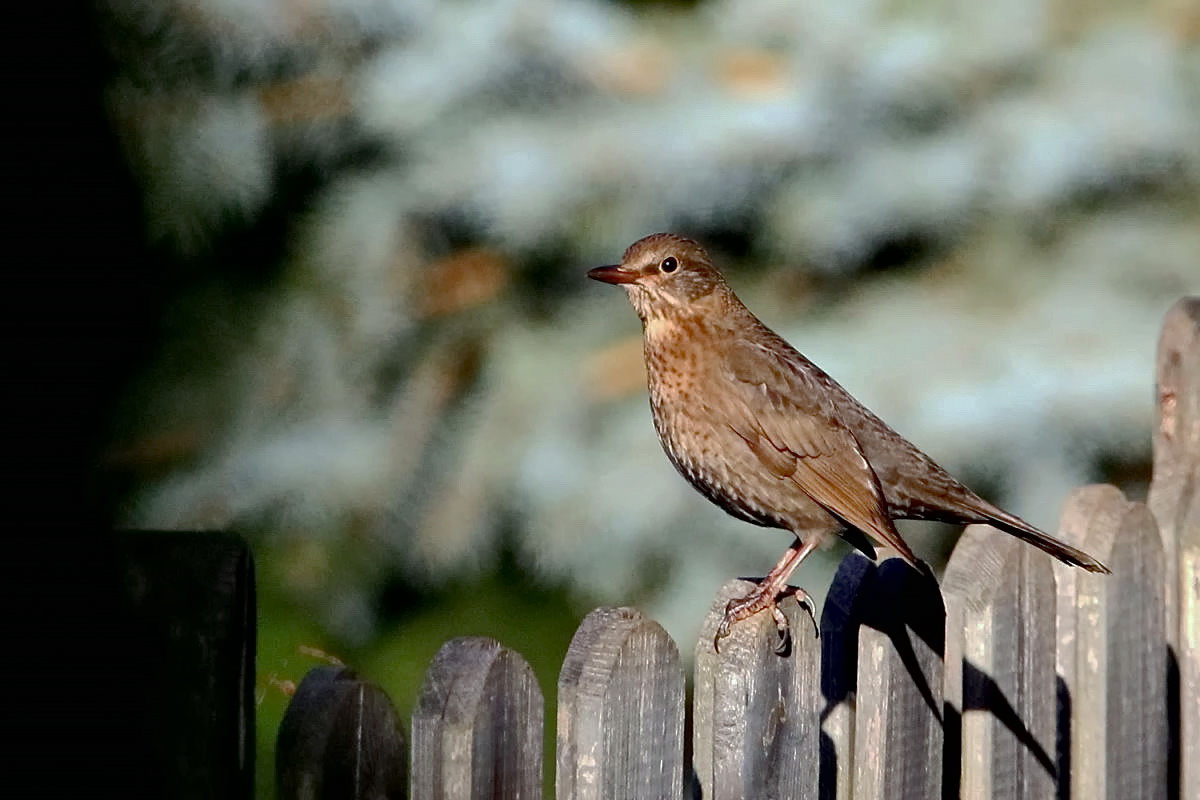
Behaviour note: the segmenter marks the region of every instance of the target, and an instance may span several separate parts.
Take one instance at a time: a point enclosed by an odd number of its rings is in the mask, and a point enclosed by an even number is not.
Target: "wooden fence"
[[[782,605],[795,634],[787,657],[774,654],[775,626],[765,614],[738,624],[717,655],[711,639],[726,600],[750,585],[731,581],[715,597],[695,650],[691,712],[678,648],[659,625],[632,608],[599,608],[582,621],[561,668],[557,694],[556,797],[561,798],[822,798],[1053,798],[1057,800],[1200,800],[1200,297],[1179,302],[1167,316],[1159,346],[1153,480],[1146,505],[1129,501],[1112,486],[1087,486],[1072,493],[1061,516],[1059,535],[1105,560],[1114,574],[1100,577],[1061,565],[1035,549],[985,527],[967,528],[940,582],[894,558],[875,564],[854,553],[843,560],[822,610],[820,639],[808,616],[791,599]],[[114,537],[127,607],[111,624],[131,675],[111,690],[130,701],[123,711],[154,739],[121,739],[142,764],[128,787],[147,782],[146,796],[249,799],[253,797],[255,633],[254,569],[246,543],[230,535],[137,532]],[[447,642],[430,667],[412,720],[403,722],[383,690],[342,667],[318,667],[299,685],[277,735],[276,786],[279,799],[411,797],[415,800],[542,797],[544,700],[522,656],[489,639],[467,638]]]
[[[734,798],[1112,798],[1200,798],[1200,297],[1179,302],[1167,316],[1158,352],[1158,424],[1154,438],[1154,475],[1148,505],[1129,501],[1112,485],[1085,486],[1070,495],[1061,518],[1059,535],[1107,562],[1112,576],[1085,574],[984,526],[969,527],[952,554],[940,588],[933,576],[890,558],[877,565],[854,553],[842,562],[822,612],[821,637],[793,599],[782,606],[793,627],[793,651],[785,658],[773,653],[774,624],[766,614],[737,625],[717,655],[711,639],[727,599],[751,588],[735,580],[720,589],[696,646],[690,742],[682,666],[677,646],[659,625],[632,608],[599,608],[582,621],[562,666],[557,691],[556,795],[559,799]],[[384,692],[343,667],[313,669],[297,690],[278,735],[277,778],[280,799],[326,797],[403,797],[409,782],[413,799],[542,797],[543,696],[522,656],[489,639],[463,638],[447,642],[429,668],[411,725],[411,748]]]

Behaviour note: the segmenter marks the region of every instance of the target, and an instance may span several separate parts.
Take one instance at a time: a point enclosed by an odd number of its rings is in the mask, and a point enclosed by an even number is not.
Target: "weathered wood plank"
[[[984,525],[969,526],[952,552],[942,583],[946,607],[946,663],[947,753],[945,796],[967,798],[1055,798],[1057,785],[1055,757],[1056,739],[1056,585],[1051,556]]]
[[[1077,617],[1081,613],[1076,570],[1055,565],[1057,600],[1057,627],[1056,666],[1060,682],[1056,710],[1058,731],[1056,753],[1061,795],[1068,798],[1087,797],[1070,791],[1080,782],[1089,780],[1087,775],[1075,775],[1082,749],[1087,746],[1088,738],[1079,734],[1077,710],[1081,702],[1091,709],[1103,709],[1096,697],[1081,698],[1080,693],[1085,687],[1079,686],[1079,626]],[[1097,530],[1116,529],[1126,504],[1123,494],[1112,485],[1091,485],[1077,489],[1068,497],[1061,515],[1058,534],[1064,541],[1080,545]],[[1094,759],[1083,759],[1094,768]]]
[[[779,604],[792,630],[791,649],[784,657],[774,651],[778,635],[772,615],[763,612],[734,626],[729,636],[722,640],[720,653],[715,652],[712,640],[729,600],[750,593],[756,586],[750,581],[730,580],[719,591],[704,623],[696,646],[693,730],[693,761],[704,799],[713,800],[800,800],[818,797],[820,729],[820,645],[813,620],[792,596]]]
[[[1062,742],[1060,774],[1070,779],[1070,797],[1133,800],[1167,796],[1167,674],[1162,541],[1152,515],[1143,504],[1129,502],[1112,486],[1088,486],[1073,492],[1063,513],[1060,534],[1110,565],[1112,576],[1095,575],[1060,564],[1055,565],[1059,588],[1059,630],[1058,665],[1066,690],[1060,697],[1060,728],[1068,724],[1069,742]]]
[[[842,559],[826,596],[820,624],[822,650],[821,673],[821,690],[823,698],[820,764],[820,796],[829,800],[850,800],[853,792],[854,764],[855,705],[858,675],[859,629],[868,610],[867,605],[874,595],[864,587],[876,579],[878,565],[854,552]]]
[[[878,565],[874,579],[860,581],[858,606],[863,612],[858,630],[858,642],[853,757],[853,797],[857,800],[940,797],[943,771],[943,661],[945,613],[937,582],[931,572],[919,572],[897,558],[888,558]]]
[[[386,694],[378,687],[358,677],[352,670],[343,667],[323,666],[311,670],[300,684],[288,707],[278,733],[276,753],[276,797],[280,800],[357,800],[400,799],[407,796],[407,751],[400,721]]]
[[[412,797],[430,800],[520,800],[541,798],[544,701],[533,671],[520,655],[492,640],[480,637],[462,637],[447,642],[439,651],[429,669],[412,719]]]
[[[252,556],[245,542],[235,535],[213,532],[136,532],[119,533],[116,539],[123,557],[124,587],[140,640],[123,643],[145,659],[144,682],[138,687],[144,694],[145,725],[154,732],[154,748],[161,763],[143,765],[147,774],[161,776],[163,793],[177,798],[250,798],[253,794],[254,750],[254,709],[253,692],[256,634],[255,580]]]
[[[684,684],[678,649],[662,627],[632,608],[600,608],[587,615],[573,638],[559,676],[558,691],[556,800],[633,800],[682,797],[683,788]]]
[[[1167,633],[1170,646],[1169,678],[1172,735],[1176,738],[1172,759],[1172,781],[1180,784],[1180,797],[1200,799],[1200,296],[1181,299],[1166,315],[1158,346],[1156,383],[1158,423],[1153,435],[1154,471],[1147,501],[1159,524],[1163,538],[1167,580]]]

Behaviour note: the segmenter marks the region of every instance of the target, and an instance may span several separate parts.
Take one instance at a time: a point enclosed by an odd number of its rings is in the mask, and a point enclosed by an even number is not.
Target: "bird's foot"
[[[791,650],[792,639],[790,626],[786,617],[778,606],[779,602],[789,596],[793,596],[809,615],[819,636],[815,615],[815,604],[807,591],[798,587],[786,586],[778,590],[767,581],[762,581],[756,590],[741,598],[734,598],[727,603],[723,617],[714,636],[714,650],[719,653],[720,647],[720,640],[728,636],[733,625],[762,611],[769,610],[775,623],[778,635],[778,642],[774,651],[781,656],[787,656]]]

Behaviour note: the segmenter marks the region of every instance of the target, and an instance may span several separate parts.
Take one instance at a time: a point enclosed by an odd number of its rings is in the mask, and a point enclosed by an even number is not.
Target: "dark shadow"
[[[1072,730],[1071,726],[1072,708],[1072,701],[1069,688],[1061,675],[1056,678],[1057,700],[1057,721],[1056,754],[1058,782],[1057,800],[1070,800],[1071,794],[1070,776],[1071,772],[1071,752]]]
[[[819,742],[819,779],[818,783],[820,800],[836,800],[837,771],[838,763],[836,749],[832,740],[827,734],[821,732]]]
[[[1036,739],[992,677],[968,661],[963,662],[963,711],[981,710],[989,712],[1007,728],[1049,774],[1056,775],[1054,759]]]
[[[699,777],[693,765],[688,760],[688,766],[685,772],[684,798],[690,798],[690,800],[702,800],[703,796],[703,791]]]
[[[141,650],[150,665],[142,683],[146,728],[153,733],[152,749],[164,788],[163,796],[179,798],[253,798],[255,741],[245,734],[255,728],[254,688],[257,611],[253,560],[246,544],[237,536],[217,532],[139,531],[118,534],[127,607],[138,626]]]
[[[822,633],[822,662],[821,689],[827,703],[821,715],[823,721],[832,709],[856,691],[858,634],[864,615],[864,598],[869,594],[867,590],[876,580],[877,567],[873,562],[852,554],[842,559],[823,606],[820,628]]]
[[[698,800],[703,796],[702,788],[699,777],[694,765],[694,735],[695,688],[693,680],[688,679],[685,684],[684,708],[683,755],[683,797]]]
[[[1167,795],[1170,800],[1182,799],[1181,770],[1181,748],[1182,750],[1180,669],[1177,656],[1173,649],[1167,646],[1167,706],[1168,728]]]
[[[863,617],[863,599],[871,593],[865,590],[875,582],[877,569],[874,562],[856,554],[850,554],[842,559],[824,602],[820,624],[822,665],[821,674],[821,690],[826,703],[821,713],[822,724],[837,706],[846,701],[857,689],[857,665],[858,633]],[[838,762],[835,742],[822,731],[819,752],[819,796],[824,800],[833,800],[836,796]]]
[[[824,604],[821,621],[822,641],[822,664],[821,687],[825,702],[821,715],[823,723],[839,704],[845,702],[857,689],[857,660],[860,629],[865,626],[880,631],[888,637],[921,696],[938,721],[944,724],[943,711],[927,676],[923,673],[911,635],[918,638],[940,656],[944,651],[945,612],[938,583],[928,566],[922,563],[920,572],[899,559],[889,559],[878,565],[856,554],[851,554],[842,560]],[[820,749],[820,797],[832,798],[836,789],[837,755],[834,742],[823,734]]]
[[[944,734],[942,796],[943,800],[955,800],[960,797],[961,785],[962,750],[962,717],[959,711],[948,702],[943,704],[944,712],[943,728]]]
[[[105,91],[113,69],[96,33],[93,2],[32,5],[13,16],[6,32],[27,74],[46,78],[14,81],[7,132],[14,158],[13,179],[6,182],[6,243],[10,256],[3,291],[8,302],[4,365],[9,427],[5,437],[7,530],[5,560],[12,577],[3,582],[3,640],[9,653],[0,698],[8,728],[18,732],[4,749],[8,783],[59,796],[100,795],[133,798],[169,796],[160,764],[155,761],[156,733],[146,724],[153,712],[144,687],[156,670],[139,621],[124,602],[120,550],[111,529],[118,490],[97,473],[116,400],[149,356],[161,306],[162,271],[143,248],[141,195],[129,172],[105,108]],[[19,45],[54,42],[53,47]]]
[[[920,669],[915,652],[906,630],[910,630],[932,650],[940,655],[944,652],[944,627],[945,613],[938,583],[930,568],[922,562],[920,572],[899,559],[889,559],[878,565],[854,554],[843,559],[832,583],[822,613],[822,692],[827,702],[822,717],[856,690],[857,656],[859,629],[864,626],[880,631],[888,636],[913,680],[937,719],[942,720],[942,712],[934,701],[932,689]]]
[[[864,618],[865,624],[887,635],[924,701],[939,722],[943,721],[942,710],[926,675],[922,672],[918,657],[907,631],[911,631],[940,657],[944,652],[945,612],[938,583],[929,566],[922,561],[920,572],[900,559],[888,559],[877,568],[877,579],[871,588]]]

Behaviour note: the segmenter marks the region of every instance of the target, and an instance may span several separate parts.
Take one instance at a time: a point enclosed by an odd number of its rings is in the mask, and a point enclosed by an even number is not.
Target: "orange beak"
[[[619,265],[597,267],[588,271],[587,276],[592,279],[607,283],[616,285],[627,284],[636,282],[639,277],[638,273],[630,271],[622,270]]]

